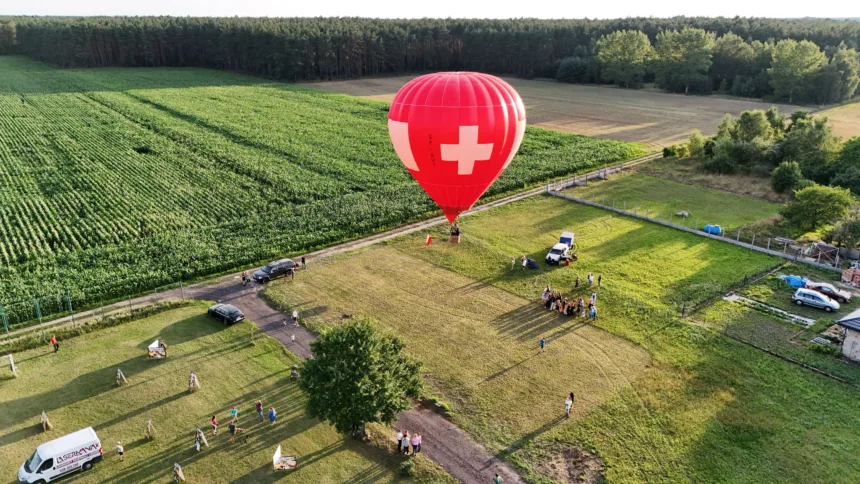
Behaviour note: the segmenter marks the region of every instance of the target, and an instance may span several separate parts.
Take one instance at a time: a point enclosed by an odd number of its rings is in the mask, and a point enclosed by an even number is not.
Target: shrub
[[[799,164],[794,161],[787,161],[782,163],[772,172],[771,185],[774,190],[779,193],[784,193],[795,189],[803,178]]]
[[[402,476],[407,477],[415,477],[417,470],[416,472],[415,464],[413,459],[409,459],[402,461],[399,467],[399,471]]]
[[[782,208],[781,213],[794,227],[803,231],[813,230],[833,222],[845,216],[854,200],[848,189],[816,185],[794,191],[795,200],[787,204]]]
[[[569,57],[562,60],[556,72],[556,79],[561,82],[574,83],[582,83],[588,72],[589,67],[589,63],[587,60],[577,57]]]
[[[690,156],[698,157],[704,155],[705,139],[701,134],[700,130],[694,130],[691,134],[689,138],[687,146],[689,151]]]
[[[663,150],[663,157],[666,158],[676,156],[675,146],[674,145],[672,146],[664,147]]]

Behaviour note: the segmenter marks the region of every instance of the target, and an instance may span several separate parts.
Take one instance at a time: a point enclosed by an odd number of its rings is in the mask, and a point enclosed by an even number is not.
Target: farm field
[[[630,90],[604,86],[568,84],[545,80],[527,80],[515,78],[504,78],[520,93],[526,106],[528,125],[601,138],[643,143],[655,150],[683,140],[696,128],[706,135],[714,134],[725,112],[737,117],[743,110],[766,109],[772,105],[758,101],[708,96],[685,96],[645,90]],[[391,101],[398,90],[414,77],[395,77],[313,83],[309,85],[319,89],[382,101]],[[777,105],[781,112],[789,113],[800,108],[796,106]]]
[[[348,439],[330,426],[304,416],[305,397],[289,379],[290,366],[297,362],[278,342],[260,333],[252,346],[248,340],[252,323],[246,322],[226,328],[205,316],[205,303],[189,306],[61,342],[60,352],[52,353],[48,346],[16,354],[20,377],[0,379],[0,450],[3,456],[0,471],[5,478],[16,475],[19,466],[41,443],[87,426],[93,426],[103,444],[105,459],[88,472],[74,475],[68,482],[165,482],[171,478],[173,462],[180,463],[189,482],[274,482],[285,477],[272,471],[272,454],[280,443],[285,455],[296,455],[300,466],[290,474],[290,482],[324,483],[397,481],[397,460],[375,447]],[[169,344],[167,360],[146,360],[146,346],[157,338],[162,338]],[[257,399],[279,411],[275,426],[259,422],[253,406]],[[239,426],[247,430],[232,444],[228,438],[229,408],[234,405],[239,409]],[[195,426],[204,429],[210,446],[197,453],[193,448]],[[189,371],[197,372],[202,388],[191,395],[187,392]],[[44,409],[55,429],[43,434],[39,421],[39,413]],[[156,430],[152,442],[144,439],[146,421],[151,418]],[[122,369],[129,383],[118,388],[115,383],[116,368]],[[217,436],[213,436],[209,420],[214,414],[222,424]],[[125,460],[121,463],[114,449],[118,440],[125,445]]]
[[[692,316],[695,321],[734,337],[811,366],[852,383],[860,386],[860,365],[853,364],[841,358],[838,352],[834,355],[818,353],[810,348],[812,339],[827,328],[833,322],[827,323],[823,319],[805,331],[802,326],[778,319],[771,315],[739,303],[720,300]]]
[[[835,134],[846,140],[853,137],[860,136],[860,102],[854,102],[845,105],[832,108],[817,113],[818,116],[826,116],[832,125]]]
[[[454,421],[492,451],[516,464],[528,482],[575,480],[587,469],[599,468],[609,482],[851,482],[860,478],[856,457],[860,444],[843,422],[860,417],[855,403],[859,392],[730,340],[700,322],[678,319],[680,304],[707,301],[744,278],[776,267],[781,261],[742,249],[548,196],[512,204],[462,220],[463,237],[457,247],[439,241],[426,248],[423,242],[428,233],[444,242],[443,228],[405,237],[385,246],[321,262],[295,280],[274,284],[265,294],[281,307],[297,307],[315,329],[338,323],[344,314],[367,314],[402,335],[410,352],[427,362],[425,381],[430,389],[452,406]],[[598,294],[599,319],[593,324],[552,315],[538,305],[540,290],[549,283],[569,297],[589,294],[588,288],[572,289],[577,275],[583,282],[588,271],[605,276]],[[580,260],[569,267],[541,268],[536,271],[510,268],[510,258],[526,254],[540,261],[561,230],[575,230]],[[572,420],[563,419],[563,401],[568,391],[577,392]],[[536,354],[541,336],[549,341],[545,354]]]
[[[701,169],[702,160],[687,158],[680,159],[674,158],[660,158],[636,166],[635,171],[639,173],[695,186],[728,192],[747,197],[756,198],[777,203],[784,203],[790,201],[790,195],[777,193],[772,189],[769,177],[741,174],[717,174],[706,172]]]
[[[588,186],[568,189],[568,193],[589,200],[602,201],[611,206],[614,199],[615,207],[625,207],[632,212],[636,206],[638,213],[643,214],[647,208],[649,217],[657,217],[658,213],[661,219],[668,220],[670,215],[683,210],[691,213],[686,223],[690,227],[694,227],[697,220],[699,229],[708,223],[720,224],[724,230],[730,230],[778,215],[780,205],[762,200],[750,198],[718,190],[699,187],[638,173],[612,175],[609,180],[589,182]]]
[[[68,292],[75,308],[174,282],[248,266],[264,260],[351,239],[437,213],[434,205],[409,175],[396,156],[388,138],[386,104],[292,86],[219,71],[190,68],[61,70],[20,57],[0,57],[0,276],[0,304]],[[517,158],[489,192],[490,197],[536,185],[545,180],[643,154],[641,146],[529,128]],[[43,314],[64,308],[43,308]]]

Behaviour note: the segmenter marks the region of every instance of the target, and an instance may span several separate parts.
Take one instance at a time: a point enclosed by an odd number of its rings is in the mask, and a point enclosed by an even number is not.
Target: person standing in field
[[[248,281],[248,271],[243,271],[241,275],[242,283],[243,286],[247,286],[246,285]]]
[[[493,483],[494,484],[500,484],[502,483],[502,479],[498,473],[496,473],[495,476],[492,481]]]
[[[512,257],[511,260],[511,270],[514,270],[515,268],[516,261],[515,258]]]
[[[236,420],[238,417],[238,409],[234,406],[232,406],[230,412],[231,420]]]
[[[50,343],[52,346],[55,353],[58,352],[59,346],[58,340],[57,339],[55,335],[52,335],[50,339]]]
[[[299,324],[298,320],[299,314],[297,310],[295,308],[292,312],[292,317],[293,325],[297,327]]]
[[[303,270],[306,269],[306,259],[304,255],[301,258],[301,266]]]
[[[410,439],[408,430],[405,430],[403,434],[403,451],[404,455],[408,455],[409,451]]]
[[[402,450],[402,445],[404,436],[402,432],[403,431],[398,430],[396,435],[397,445],[397,453],[400,453]]]
[[[263,405],[261,401],[262,400],[258,400],[255,405],[255,410],[257,411],[259,418],[261,422],[265,420],[263,409]]]
[[[597,318],[597,312],[596,305],[593,305],[591,308],[589,316],[592,321],[595,321]]]
[[[522,270],[523,269],[524,271],[527,267],[527,259],[526,255],[523,255],[521,259]]]
[[[268,414],[271,425],[274,425],[276,421],[277,413],[273,407],[270,407],[269,410]]]
[[[121,441],[117,441],[116,446],[117,451],[120,458],[120,462],[124,460],[124,449],[121,443]]]
[[[580,276],[579,278],[578,274],[575,280],[574,289],[578,289],[578,288],[580,284]]]
[[[602,278],[602,273],[598,275],[597,285],[599,289],[600,286],[601,288]]]
[[[218,423],[218,422],[215,415],[213,415],[211,419],[211,423],[213,430],[213,435],[217,435]]]
[[[296,339],[295,334],[292,334],[291,337],[291,344],[295,344]]]
[[[574,396],[573,392],[571,392],[568,397],[565,401],[565,408],[566,418],[570,419],[570,414],[574,400]]]
[[[412,448],[412,454],[413,456],[418,455],[416,454],[420,452],[420,434],[416,432],[413,436],[411,440]]]
[[[593,285],[594,280],[593,275],[590,271],[587,276],[587,280],[589,288],[590,287],[594,286]]]
[[[542,337],[539,342],[540,352],[543,352],[545,349],[546,340]]]

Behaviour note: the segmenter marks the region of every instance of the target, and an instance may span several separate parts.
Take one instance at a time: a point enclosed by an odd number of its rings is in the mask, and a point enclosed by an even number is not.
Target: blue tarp
[[[795,289],[805,287],[808,282],[808,279],[795,275],[779,275],[778,277],[786,282],[790,286]]]
[[[708,224],[704,226],[703,231],[710,234],[715,235],[719,235],[722,233],[721,226],[717,225]]]

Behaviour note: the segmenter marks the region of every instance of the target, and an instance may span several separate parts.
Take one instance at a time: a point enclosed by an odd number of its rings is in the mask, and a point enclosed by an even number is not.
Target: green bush
[[[402,476],[407,477],[415,477],[417,472],[415,466],[414,460],[408,459],[402,462],[399,467],[399,471]]]
[[[838,354],[838,348],[835,346],[822,345],[814,343],[809,345],[809,349],[816,353],[834,355]]]
[[[663,157],[666,158],[676,156],[675,146],[674,145],[672,146],[664,147],[663,150]]]
[[[772,172],[771,185],[774,190],[779,193],[784,193],[793,190],[798,187],[799,183],[804,179],[799,164],[795,161],[787,161],[782,163]]]

